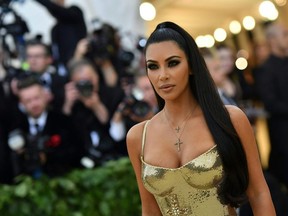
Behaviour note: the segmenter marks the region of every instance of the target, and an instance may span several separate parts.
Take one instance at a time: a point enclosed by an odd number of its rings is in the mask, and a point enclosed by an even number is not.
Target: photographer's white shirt
[[[48,115],[46,111],[42,113],[39,118],[36,119],[32,117],[28,117],[29,126],[29,130],[31,135],[35,135],[38,133],[36,132],[42,131],[46,123],[47,118],[47,114]],[[36,127],[37,123],[38,125],[38,130]]]

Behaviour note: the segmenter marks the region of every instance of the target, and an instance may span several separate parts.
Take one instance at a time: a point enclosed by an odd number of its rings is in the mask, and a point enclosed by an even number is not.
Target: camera
[[[116,29],[114,29],[111,25],[107,24],[103,24],[101,28],[97,30],[94,31],[92,35],[88,38],[88,47],[87,52],[85,56],[89,59],[93,61],[96,60],[101,60],[110,59],[110,60],[116,57],[121,63],[124,67],[128,67],[131,64],[135,57],[133,52],[128,51],[121,49],[120,50],[120,46],[117,41],[116,33]]]
[[[22,58],[24,55],[23,51],[25,41],[24,36],[25,33],[29,32],[29,29],[27,23],[9,6],[12,1],[4,0],[0,0],[0,36],[2,52],[4,53],[2,63],[5,69],[9,68],[9,72],[11,72],[10,66],[15,68],[15,64],[13,67],[13,61],[10,59]],[[9,46],[11,45],[6,38],[8,36],[12,36],[13,40],[14,46]],[[9,17],[9,20],[4,18]],[[16,0],[19,2],[21,0]],[[13,73],[17,71],[12,71]],[[23,0],[20,2],[24,2]]]
[[[15,36],[19,36],[23,35],[29,31],[27,23],[17,14],[16,13],[9,5],[12,1],[13,0],[0,0],[0,8],[2,8],[2,13],[11,13],[14,17],[14,21],[11,23],[4,23],[4,20],[0,20],[0,29],[4,29],[6,31],[3,31],[6,35],[11,34],[9,35]],[[2,19],[4,19],[4,16],[1,16]],[[20,0],[16,0],[19,2],[20,2]]]
[[[51,142],[51,137],[46,135],[34,135],[26,134],[22,131],[17,129],[10,132],[8,138],[8,144],[12,151],[13,150],[12,158],[14,166],[14,174],[17,175],[23,172],[29,174],[33,175],[42,167],[40,156],[39,154],[42,152],[48,152],[52,150],[56,146],[54,140],[52,145]],[[58,139],[57,145],[59,145]]]
[[[86,54],[87,57],[94,60],[95,59],[108,59],[115,55],[117,48],[115,41],[115,29],[111,26],[107,24],[103,24],[103,26],[99,29],[94,31],[92,35],[88,38],[88,50]]]
[[[143,118],[150,112],[152,108],[151,107],[147,102],[143,100],[143,93],[138,88],[134,88],[131,93],[131,94],[126,97],[123,102],[124,102],[124,106],[122,108],[122,113],[125,115],[131,115],[131,114],[139,118]]]
[[[150,105],[146,102],[145,101],[136,99],[132,94],[126,101],[126,109],[129,109],[131,112],[131,114],[135,115],[135,116],[143,118],[144,117],[151,111],[151,109]]]
[[[75,85],[80,94],[84,97],[90,97],[92,95],[93,89],[94,88],[92,82],[88,80],[83,80],[76,82],[76,85]]]

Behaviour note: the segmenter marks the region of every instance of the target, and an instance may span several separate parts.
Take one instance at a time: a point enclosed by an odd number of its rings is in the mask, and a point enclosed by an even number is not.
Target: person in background
[[[206,48],[201,48],[200,50],[203,57],[206,63],[207,67],[218,90],[220,96],[222,100],[225,105],[237,105],[233,99],[224,94],[221,90],[222,81],[225,77],[220,67],[217,57],[213,54],[213,50]],[[265,169],[263,170],[265,179],[269,188],[274,205],[277,216],[283,216],[287,215],[288,210],[286,206],[288,199],[281,189],[281,187],[278,181]],[[239,216],[254,216],[250,205],[248,203],[241,206],[241,208],[237,209]],[[245,108],[240,107],[245,113],[250,121],[250,123],[253,127],[253,122],[251,122],[249,113]],[[257,128],[254,126],[254,130],[256,133]]]
[[[154,91],[149,79],[146,74],[138,74],[140,75],[136,75],[135,80],[136,78],[136,89],[138,89],[142,95],[142,100],[147,102],[150,106],[154,115],[155,114],[158,112],[158,107],[157,100],[155,96]]]
[[[114,141],[109,134],[110,121],[119,104],[124,96],[122,89],[117,87],[108,87],[100,82],[98,74],[90,61],[85,59],[71,61],[69,65],[70,80],[65,87],[65,102],[63,108],[63,113],[72,117],[73,123],[81,137],[82,137],[87,157],[93,161],[95,166],[100,165],[107,161],[115,158]]]
[[[235,101],[237,102],[237,101],[241,100],[243,92],[240,83],[240,73],[241,73],[235,66],[235,62],[236,58],[234,52],[234,50],[230,47],[224,44],[221,44],[216,47],[216,54],[219,60],[219,62],[221,69],[225,75],[225,80],[223,80],[222,87],[223,90],[226,95],[231,98]]]
[[[64,98],[64,86],[67,81],[67,79],[57,73],[56,67],[54,67],[50,47],[37,39],[26,42],[26,61],[28,65],[28,70],[25,68],[19,75],[12,79],[11,84],[11,88],[14,95],[17,99],[18,94],[18,90],[17,85],[18,81],[25,77],[29,73],[36,75],[42,81],[45,88],[45,96],[49,102],[49,106],[57,111],[61,112],[63,104]],[[18,98],[15,102],[18,103]]]
[[[43,174],[47,175],[51,177],[62,175],[73,169],[80,166],[81,150],[82,146],[77,133],[73,127],[69,118],[61,113],[49,109],[48,105],[48,101],[45,95],[45,88],[37,76],[31,74],[24,78],[18,82],[18,95],[20,103],[24,108],[26,112],[19,111],[13,115],[11,130],[9,132],[7,141],[12,152],[13,175],[14,177],[21,174],[28,174],[36,178],[40,177]]]
[[[207,48],[201,48],[200,51],[204,59],[207,66],[208,71],[209,71],[214,82],[216,86],[221,99],[222,99],[222,102],[226,105],[237,105],[233,98],[227,95],[225,91],[223,86],[225,85],[226,77],[226,76],[220,64],[219,60],[216,55],[216,54]]]
[[[147,41],[145,51],[147,74],[155,91],[159,106],[159,112],[149,120],[140,123],[132,127],[127,134],[127,145],[129,156],[136,174],[142,205],[142,215],[167,216],[176,213],[180,215],[213,215],[217,216],[230,215],[236,215],[235,208],[249,199],[255,216],[276,216],[268,188],[264,178],[252,128],[245,114],[238,108],[234,106],[224,106],[215,87],[204,61],[194,40],[186,31],[176,24],[171,22],[164,22],[157,25]]]
[[[225,75],[221,85],[221,93],[222,97],[226,102],[223,103],[237,105],[243,110],[244,110],[249,119],[251,124],[254,125],[256,119],[261,112],[257,110],[255,102],[256,95],[255,87],[255,83],[253,77],[252,71],[248,68],[241,70],[237,68],[235,63],[236,61],[236,55],[234,50],[229,46],[225,44],[219,44],[216,48],[216,57],[219,61],[220,67],[224,74]]]
[[[268,119],[267,119],[271,148],[269,159],[269,171],[283,184],[284,184],[287,191],[288,185],[288,168],[286,165],[288,162],[288,133],[287,135],[288,127],[288,99],[287,95],[288,89],[288,57],[287,53],[288,47],[288,29],[285,24],[278,22],[271,22],[266,25],[265,31],[266,39],[270,49],[270,55],[256,71],[255,76],[257,91],[261,101],[263,102],[265,109],[268,113]]]
[[[124,156],[128,155],[127,151],[126,140],[125,140],[127,132],[130,128],[136,124],[145,120],[149,119],[157,113],[158,109],[157,101],[150,81],[146,75],[141,73],[134,76],[132,82],[131,80],[125,90],[126,96],[123,101],[119,104],[118,108],[114,114],[111,122],[111,126],[109,130],[111,136],[116,142],[117,140],[116,147],[120,155]]]
[[[46,8],[52,16],[56,19],[56,23],[52,29],[51,34],[52,45],[54,60],[58,62],[58,64],[64,64],[64,66],[67,66],[68,61],[73,57],[76,46],[79,41],[87,36],[87,30],[85,21],[82,10],[78,6],[74,5],[69,7],[65,7],[65,0],[35,0]]]
[[[95,68],[98,73],[101,82],[109,87],[121,86],[120,85],[123,77],[126,77],[128,73],[128,69],[134,59],[134,55],[132,52],[124,50],[123,46],[121,44],[120,37],[117,29],[111,25],[104,22],[100,28],[95,30],[85,38],[78,42],[73,59],[79,59],[84,58],[89,59]]]

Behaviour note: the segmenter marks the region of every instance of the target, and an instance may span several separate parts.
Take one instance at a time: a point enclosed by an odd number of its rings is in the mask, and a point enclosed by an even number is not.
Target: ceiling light
[[[237,59],[235,63],[236,67],[240,70],[243,70],[247,68],[248,64],[248,62],[245,58],[241,57]]]
[[[206,47],[209,48],[213,47],[215,43],[215,41],[212,35],[207,34],[207,35],[204,36],[205,44]]]
[[[199,48],[201,48],[205,47],[205,37],[201,35],[199,36],[195,39],[195,41],[196,43]]]
[[[253,30],[255,26],[255,19],[251,16],[246,16],[246,18],[245,16],[243,20],[242,24],[243,22],[243,27],[247,30]]]
[[[149,21],[153,20],[156,16],[156,10],[154,6],[151,3],[145,2],[141,4],[139,8],[140,15],[143,20]]]
[[[227,35],[226,31],[222,28],[217,28],[214,32],[214,37],[216,41],[221,42],[225,40],[227,36]]]
[[[236,34],[240,33],[241,29],[241,24],[237,21],[235,20],[230,22],[229,28],[231,32],[231,33]]]
[[[267,1],[267,0],[261,3],[259,7],[259,11],[262,17],[267,18],[269,20],[275,20],[277,19],[279,14],[278,11],[275,6],[271,1]]]

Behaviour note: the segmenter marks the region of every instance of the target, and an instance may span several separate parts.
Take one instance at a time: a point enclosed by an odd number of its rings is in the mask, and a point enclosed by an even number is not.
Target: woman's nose
[[[168,74],[166,69],[164,68],[162,69],[161,70],[160,77],[159,77],[161,81],[166,80],[169,78],[169,74]]]

